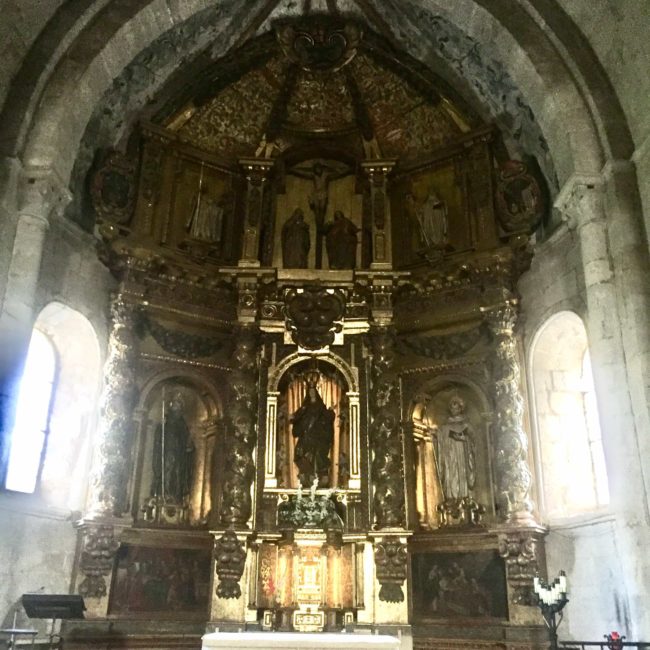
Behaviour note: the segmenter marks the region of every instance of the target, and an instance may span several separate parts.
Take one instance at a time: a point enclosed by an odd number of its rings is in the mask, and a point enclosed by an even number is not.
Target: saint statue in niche
[[[344,216],[343,211],[337,210],[334,215],[334,220],[324,226],[324,232],[326,239],[326,247],[330,269],[354,269],[356,265],[357,241],[357,234],[359,230],[353,222]]]
[[[445,501],[458,500],[471,495],[475,485],[475,447],[473,431],[465,415],[465,402],[459,395],[453,395],[450,400],[448,407],[449,415],[447,422],[433,430],[434,443],[437,449],[437,458],[438,472]]]
[[[191,238],[197,240],[217,244],[221,242],[225,209],[223,197],[214,198],[209,195],[205,187],[201,187],[198,192],[194,202],[193,210],[187,220],[185,226],[186,230]]]
[[[308,256],[310,248],[310,239],[309,226],[304,220],[304,213],[300,208],[296,208],[291,216],[282,227],[281,236],[283,268],[308,268]]]
[[[318,373],[312,372],[307,375],[307,391],[302,404],[291,418],[293,437],[297,440],[294,452],[294,460],[299,472],[299,479],[302,486],[310,486],[316,478],[321,486],[325,487],[329,486],[330,455],[334,438],[334,424],[335,412],[327,407],[317,389]]]
[[[418,223],[421,241],[426,248],[444,248],[447,241],[447,211],[446,204],[438,196],[434,190],[430,188],[426,198],[423,202],[418,202],[412,193],[407,194],[407,204],[411,213]]]
[[[194,459],[194,445],[191,434],[185,419],[183,398],[180,392],[173,395],[171,399],[166,403],[163,394],[163,418],[161,423],[157,425],[154,438],[153,455],[153,474],[152,495],[162,497],[165,502],[180,505],[186,502],[190,494]]]

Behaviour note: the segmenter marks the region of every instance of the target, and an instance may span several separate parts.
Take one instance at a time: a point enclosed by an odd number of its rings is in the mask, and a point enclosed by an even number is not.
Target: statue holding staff
[[[182,395],[177,391],[167,403],[163,390],[162,420],[156,427],[154,438],[152,471],[153,475],[152,493],[163,498],[167,502],[182,505],[190,496],[194,456],[194,444],[184,416],[184,405]]]

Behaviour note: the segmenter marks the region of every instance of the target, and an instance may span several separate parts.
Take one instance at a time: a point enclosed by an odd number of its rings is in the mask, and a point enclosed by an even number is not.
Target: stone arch
[[[567,46],[581,34],[566,14],[554,3],[537,12],[532,7],[518,7],[516,12],[506,12],[496,4],[478,0],[461,0],[452,7],[430,0],[420,9],[429,15],[446,13],[450,21],[475,39],[477,45],[488,51],[487,43],[504,43],[500,53],[510,52],[507,70],[518,82],[535,113],[550,144],[551,156],[556,162],[561,182],[574,172],[599,173],[606,156],[628,156],[631,140],[620,105],[607,91],[596,92],[604,74],[592,50]],[[34,85],[30,104],[38,109],[24,111],[31,127],[20,126],[26,137],[14,138],[14,154],[22,149],[23,163],[28,167],[54,166],[67,184],[83,133],[93,110],[100,102],[102,95],[136,55],[157,39],[175,29],[184,30],[191,19],[208,10],[204,1],[194,0],[173,11],[164,0],[151,0],[132,7],[118,29],[101,28],[107,22],[98,14],[78,35],[45,83]],[[236,36],[235,19],[225,25],[223,18],[229,8],[241,18],[243,9],[222,2],[214,11],[222,29],[218,41],[226,47]],[[426,61],[439,60],[445,56],[433,53],[434,32],[419,32],[417,42],[423,42],[417,54]],[[148,99],[165,72],[153,71],[151,84],[139,99],[141,103]],[[547,94],[552,87],[563,100],[549,107]],[[382,3],[381,10],[387,14],[395,13],[391,3]],[[408,32],[408,26],[403,19],[397,21],[401,31]],[[249,7],[245,15],[253,14],[262,3]],[[175,54],[186,60],[192,53],[182,51]],[[573,141],[565,136],[567,131],[577,135]],[[73,112],[66,108],[72,103],[78,108]],[[14,110],[9,101],[4,112]],[[115,10],[110,3],[102,11]],[[490,60],[483,71],[490,73]],[[214,57],[215,48],[208,48]]]

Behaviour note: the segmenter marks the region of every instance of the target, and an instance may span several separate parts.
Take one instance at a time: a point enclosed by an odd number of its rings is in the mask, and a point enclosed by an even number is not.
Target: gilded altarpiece
[[[224,63],[229,84],[177,113],[142,127],[139,151],[126,161],[113,151],[91,184],[104,260],[118,280],[109,345],[102,430],[89,511],[81,522],[77,588],[89,599],[91,616],[123,619],[131,613],[175,610],[177,618],[196,623],[205,605],[204,628],[304,631],[379,630],[413,635],[415,647],[435,647],[439,639],[513,640],[523,648],[539,647],[542,630],[532,599],[532,576],[544,572],[543,529],[536,524],[518,348],[516,280],[529,261],[526,242],[540,217],[533,178],[517,162],[500,160],[497,133],[429,89],[413,60],[394,67],[379,37],[325,22],[348,43],[339,65],[287,49],[285,30],[242,53],[237,75]],[[120,173],[128,190],[124,201],[107,203],[102,185]],[[165,604],[160,590],[134,597],[147,573],[166,588]],[[201,560],[209,549],[211,565],[207,598]],[[528,194],[519,196],[509,183],[527,181]],[[259,103],[250,101],[262,86],[269,91]]]

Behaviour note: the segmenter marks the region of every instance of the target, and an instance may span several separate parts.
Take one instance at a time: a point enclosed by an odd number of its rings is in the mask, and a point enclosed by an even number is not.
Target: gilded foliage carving
[[[139,340],[137,334],[140,328],[141,313],[138,307],[128,302],[119,294],[111,304],[112,326],[108,349],[108,357],[104,370],[105,383],[103,392],[99,443],[92,482],[92,510],[118,516],[127,509],[127,489],[133,428],[132,415],[137,399],[137,390],[135,373]]]
[[[193,359],[209,357],[215,354],[223,348],[225,344],[225,340],[220,338],[206,337],[181,331],[172,330],[164,326],[158,322],[150,318],[146,318],[145,323],[148,331],[154,339],[165,351],[180,357]]]
[[[488,324],[494,336],[495,347],[493,373],[495,402],[496,455],[495,462],[497,485],[497,500],[502,516],[509,520],[530,519],[533,507],[529,494],[532,481],[532,477],[528,464],[528,441],[523,426],[524,403],[521,393],[520,371],[517,353],[517,343],[513,332],[518,314],[515,305],[507,301],[504,305],[487,312]]]
[[[383,538],[375,543],[374,550],[377,580],[380,584],[379,599],[385,602],[402,602],[404,598],[402,586],[407,577],[408,557],[406,545],[397,538]]]
[[[85,598],[101,598],[107,595],[106,577],[111,573],[116,553],[120,544],[115,540],[113,526],[87,526],[83,532],[83,547],[79,566],[84,578],[78,586],[78,592]]]
[[[400,336],[397,340],[397,349],[404,354],[408,352],[436,360],[443,360],[463,356],[485,339],[485,331],[481,326],[468,331],[437,336]]]
[[[323,129],[332,130],[349,128],[354,122],[355,117],[351,97],[346,86],[337,75],[326,75],[310,72],[301,72],[296,83],[295,91],[289,100],[287,107],[287,119],[290,124],[298,126],[302,129],[314,131]]]
[[[539,573],[538,550],[539,541],[538,536],[526,531],[515,531],[499,535],[499,553],[506,563],[507,577],[512,593],[512,602],[518,605],[533,606],[537,603],[533,588],[533,579]]]
[[[519,161],[509,160],[501,166],[497,191],[498,216],[499,222],[504,230],[509,233],[533,230],[539,224],[544,212],[544,204],[539,183],[529,172],[527,166]]]
[[[120,224],[127,224],[130,220],[134,210],[136,189],[135,182],[135,166],[132,160],[115,150],[110,150],[104,153],[100,164],[92,179],[91,188],[91,195],[93,206],[97,215],[102,218]]]
[[[242,326],[238,332],[233,357],[234,370],[231,377],[231,386],[233,397],[227,418],[226,457],[223,488],[223,495],[220,514],[221,523],[225,525],[244,527],[251,516],[251,486],[254,476],[255,470],[252,454],[256,439],[257,411],[257,369],[256,330],[252,327]]]
[[[373,352],[373,384],[371,393],[372,413],[370,428],[370,443],[373,450],[372,469],[372,477],[375,488],[373,503],[376,529],[404,526],[404,492],[400,413],[400,396],[399,379],[393,368],[395,358],[393,332],[387,328],[375,327],[371,332],[371,341]]]
[[[241,597],[241,588],[239,583],[245,566],[246,558],[246,551],[244,543],[240,542],[235,531],[228,529],[215,543],[216,571],[218,578],[218,585],[216,591],[218,597],[226,599],[234,599]]]

